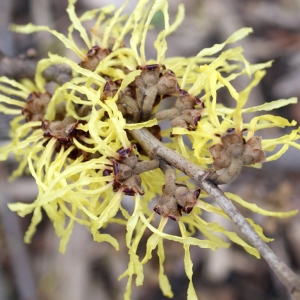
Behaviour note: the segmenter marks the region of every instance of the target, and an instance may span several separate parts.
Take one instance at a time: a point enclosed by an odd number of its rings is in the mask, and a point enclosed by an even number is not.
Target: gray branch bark
[[[36,69],[38,61],[35,58],[35,52],[33,49],[29,49],[26,54],[18,57],[12,57],[6,56],[0,51],[0,76],[5,76],[12,79],[19,80],[25,78],[29,78],[33,79]],[[55,82],[61,85],[71,80],[72,78],[72,70],[66,65],[59,64],[57,65],[53,65],[48,68],[43,72],[43,76],[47,82]]]

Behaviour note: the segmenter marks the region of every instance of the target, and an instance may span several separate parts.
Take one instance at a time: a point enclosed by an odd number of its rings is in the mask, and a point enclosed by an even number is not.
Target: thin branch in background
[[[14,276],[17,295],[19,300],[38,300],[36,293],[37,289],[31,266],[30,258],[28,252],[24,243],[23,242],[23,234],[21,230],[19,221],[19,217],[8,209],[7,204],[13,201],[10,196],[10,194],[6,192],[5,182],[6,174],[2,174],[4,169],[3,165],[0,165],[0,183],[0,217],[2,221],[3,229],[9,253],[13,272]]]
[[[10,0],[1,0],[0,3],[0,46],[4,53],[9,53],[14,56],[15,47],[12,33],[10,32],[8,28],[10,23],[11,23],[11,18],[13,11],[14,6],[14,2]]]
[[[278,257],[276,255],[270,247],[261,239],[242,215],[228,198],[224,194],[218,187],[211,182],[207,181],[202,181],[200,184],[207,193],[214,198],[217,203],[236,225],[247,238],[254,247],[258,250],[261,255],[266,261],[272,270],[274,271],[293,298],[293,299],[298,300],[300,299],[300,278]]]
[[[19,80],[23,78],[32,78],[35,73],[36,68],[37,64],[37,59],[33,58],[34,54],[30,49],[27,54],[23,56],[17,57],[11,57],[5,56],[0,50],[0,76],[6,76],[14,79]]]
[[[0,51],[0,76],[6,76],[6,77],[18,80],[25,78],[29,78],[33,79],[36,69],[38,61],[35,58],[35,50],[29,49],[26,54],[18,57],[10,57],[6,56]],[[72,77],[72,73],[71,68],[67,66],[62,64],[53,65],[46,69],[43,73],[43,77],[49,82],[55,82],[61,85],[66,82],[70,81]]]

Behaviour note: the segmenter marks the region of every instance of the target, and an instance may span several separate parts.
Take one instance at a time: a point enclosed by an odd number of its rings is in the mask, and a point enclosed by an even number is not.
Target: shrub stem
[[[253,246],[258,250],[261,255],[266,261],[272,270],[275,272],[294,300],[300,300],[300,279],[273,251],[258,235],[255,231],[233,204],[224,194],[222,190],[214,183],[210,179],[210,171],[205,170],[186,159],[177,152],[165,146],[158,140],[146,129],[136,129],[129,132],[148,154],[151,159],[163,159],[171,165],[181,171],[192,179],[208,194],[212,197],[248,239]]]

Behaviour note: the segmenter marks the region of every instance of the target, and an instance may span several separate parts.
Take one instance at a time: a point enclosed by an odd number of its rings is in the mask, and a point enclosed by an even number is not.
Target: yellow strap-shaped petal
[[[184,260],[185,271],[187,276],[189,280],[189,284],[187,294],[187,299],[190,300],[197,300],[198,298],[192,282],[192,278],[193,272],[192,267],[193,269],[193,264],[190,256],[190,252],[189,249],[190,245],[186,244],[183,245],[185,251]],[[180,229],[183,239],[187,237],[186,229],[184,223],[181,221],[178,222]]]
[[[172,298],[174,295],[171,289],[171,286],[169,281],[167,277],[164,272],[164,268],[163,265],[165,258],[165,256],[163,244],[163,240],[160,240],[158,243],[158,248],[157,253],[159,260],[159,276],[158,274],[159,284],[160,288],[164,296],[167,296],[168,298]]]
[[[298,210],[294,210],[287,212],[274,212],[263,209],[257,206],[256,204],[247,202],[237,195],[227,192],[224,194],[230,199],[240,204],[244,207],[249,209],[252,211],[262,215],[276,217],[281,218],[290,217],[296,215],[298,212]]]

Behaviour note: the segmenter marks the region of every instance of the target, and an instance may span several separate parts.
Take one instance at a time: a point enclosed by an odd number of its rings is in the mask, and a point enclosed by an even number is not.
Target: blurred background
[[[93,242],[90,233],[83,227],[75,226],[65,254],[58,253],[58,241],[51,224],[45,216],[30,245],[23,244],[23,237],[32,216],[21,218],[8,210],[6,203],[15,201],[30,202],[34,200],[37,192],[34,179],[25,176],[11,183],[7,182],[8,175],[16,166],[13,158],[0,165],[0,300],[93,300],[97,299],[112,300],[122,299],[126,284],[126,279],[118,281],[118,277],[127,267],[128,257],[124,239],[126,229],[116,226],[109,229],[119,242],[121,249],[117,253],[109,244]],[[273,67],[269,69],[260,86],[251,93],[251,106],[268,101],[300,95],[300,0],[171,0],[170,9],[174,17],[179,3],[184,3],[186,7],[186,20],[168,40],[168,55],[187,56],[195,55],[201,49],[223,41],[240,27],[253,27],[254,33],[239,43],[245,50],[245,56],[252,63],[274,60]],[[193,281],[199,300],[289,300],[288,295],[279,281],[263,260],[258,260],[247,253],[239,246],[232,245],[230,249],[213,251],[191,247],[191,254],[194,264]],[[13,33],[8,30],[9,23],[23,24],[32,23],[49,26],[65,34],[70,21],[66,13],[67,0],[0,0],[0,50],[7,56],[24,55],[28,49],[35,48],[38,58],[46,57],[48,51],[62,54],[66,50],[50,34],[42,33],[28,36]],[[224,190],[236,193],[248,201],[270,210],[283,211],[300,208],[300,152],[291,149],[279,161],[265,164],[261,170],[244,168],[240,177],[232,184],[224,186]],[[272,250],[300,275],[300,220],[299,215],[289,219],[275,219],[253,214],[239,207],[245,216],[252,218],[263,227],[267,236],[276,239],[271,244]],[[165,242],[166,259],[165,270],[170,280],[176,300],[186,299],[188,281],[184,271],[182,246],[176,243]],[[132,300],[145,300],[164,299],[158,287],[158,260],[156,254],[145,267],[145,281],[142,287],[133,287]],[[115,2],[118,7],[123,1],[79,0],[75,7],[79,15],[86,10]],[[274,113],[300,122],[300,105],[292,105]],[[0,146],[8,143],[9,118],[0,114]],[[229,230],[236,230],[235,226],[209,213],[203,217],[210,222],[219,222]],[[163,20],[158,17],[154,20],[155,27],[160,28]],[[242,80],[235,83],[238,90],[242,89],[246,83]],[[143,255],[149,231],[139,252]],[[224,102],[228,101],[226,94],[220,95]],[[131,1],[128,11],[137,2]],[[273,131],[274,136],[280,132]]]

